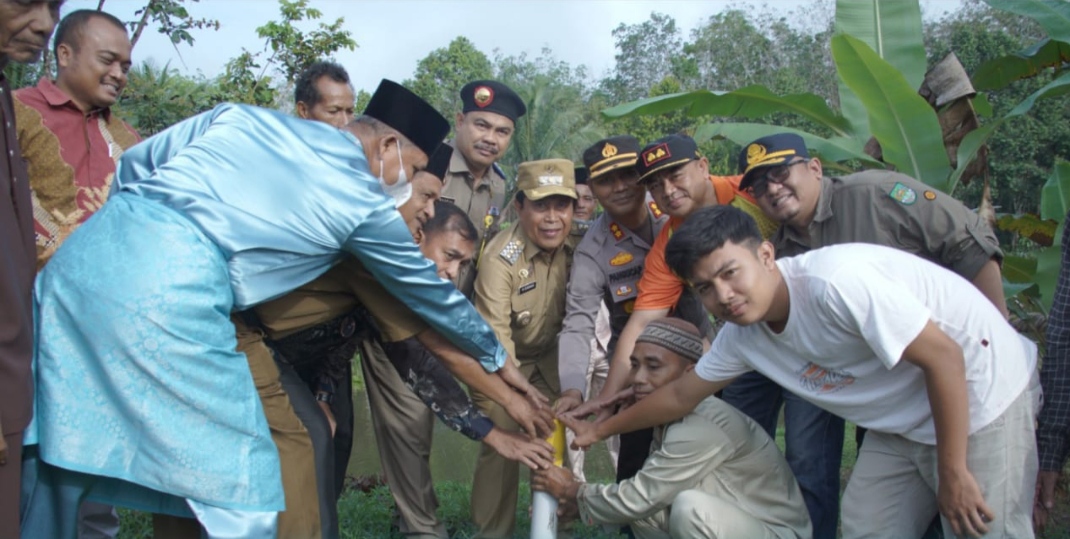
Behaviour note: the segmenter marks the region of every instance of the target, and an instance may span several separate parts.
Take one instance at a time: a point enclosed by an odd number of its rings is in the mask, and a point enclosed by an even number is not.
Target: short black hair
[[[434,216],[422,225],[422,230],[425,237],[445,232],[458,232],[464,240],[475,242],[478,238],[478,232],[468,215],[454,204],[436,199],[434,203]]]
[[[744,211],[729,205],[719,205],[711,207],[700,209],[687,218],[683,225],[673,233],[666,247],[665,258],[670,269],[684,280],[691,278],[695,264],[715,250],[723,247],[727,241],[739,245],[748,245],[756,248],[763,240],[755,220]]]
[[[121,20],[107,12],[87,9],[72,11],[61,20],[56,28],[54,35],[53,54],[58,56],[58,47],[62,44],[66,44],[76,51],[80,48],[86,25],[94,18],[101,18],[122,30],[126,34],[127,28]]]
[[[342,66],[334,62],[326,61],[320,61],[312,64],[301,72],[296,81],[294,93],[295,104],[299,102],[303,102],[310,106],[316,105],[323,98],[316,86],[316,82],[325,75],[335,82],[347,84],[352,90],[352,85],[348,74]]]

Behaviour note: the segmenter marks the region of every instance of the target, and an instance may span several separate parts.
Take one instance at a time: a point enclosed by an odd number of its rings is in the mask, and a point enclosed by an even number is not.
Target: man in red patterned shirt
[[[28,165],[33,205],[38,270],[42,267],[69,234],[97,210],[107,198],[116,163],[125,150],[141,140],[134,129],[111,113],[109,107],[115,103],[127,83],[127,72],[131,64],[131,44],[123,23],[108,13],[91,10],[78,10],[67,15],[57,27],[54,51],[57,63],[57,76],[55,82],[43,77],[35,87],[15,91],[15,110],[18,138]]]

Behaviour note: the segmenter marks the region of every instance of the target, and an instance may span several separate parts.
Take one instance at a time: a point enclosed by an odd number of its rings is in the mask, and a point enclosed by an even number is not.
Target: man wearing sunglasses
[[[739,169],[744,175],[740,185],[752,195],[765,215],[782,225],[772,239],[779,257],[792,256],[824,246],[852,242],[873,243],[902,249],[950,269],[975,285],[1006,317],[1008,313],[1003,293],[1000,265],[1003,257],[997,239],[988,225],[974,212],[952,197],[903,174],[884,170],[870,170],[839,177],[825,177],[820,160],[809,156],[803,139],[797,135],[785,133],[760,138],[745,147],[739,156]]]
[[[760,138],[744,147],[739,156],[739,169],[743,176],[740,186],[753,197],[766,216],[782,225],[771,239],[778,257],[788,257],[826,246],[854,242],[872,243],[904,250],[954,271],[971,282],[1007,317],[1000,266],[1003,256],[993,232],[981,218],[955,199],[903,174],[885,170],[871,170],[839,177],[826,177],[819,159],[810,157],[802,138],[795,134],[783,133]],[[748,397],[758,403],[784,391],[765,378],[748,387]],[[866,430],[858,429],[855,439],[860,447]],[[816,518],[814,522],[815,538],[823,536]],[[836,531],[832,521],[830,531]]]

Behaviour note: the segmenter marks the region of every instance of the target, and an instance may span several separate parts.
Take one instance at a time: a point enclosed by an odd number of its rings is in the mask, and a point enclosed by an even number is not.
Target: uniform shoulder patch
[[[904,205],[911,205],[915,203],[917,199],[917,194],[914,189],[911,188],[900,182],[897,182],[889,193],[889,197]]]
[[[504,261],[510,265],[513,265],[518,260],[519,256],[523,249],[523,243],[519,240],[515,240],[508,242],[500,252],[499,255]]]
[[[660,218],[663,213],[658,206],[654,201],[651,201],[647,204],[655,218]]]

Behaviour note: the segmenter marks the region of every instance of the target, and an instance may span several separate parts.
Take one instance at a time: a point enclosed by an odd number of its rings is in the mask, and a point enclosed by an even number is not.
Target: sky
[[[639,24],[655,11],[673,16],[686,39],[692,29],[711,16],[730,6],[784,13],[813,1],[769,0],[762,2],[754,0],[542,0],[311,0],[310,5],[324,12],[321,21],[332,22],[340,16],[358,44],[356,51],[339,51],[334,58],[348,70],[356,88],[372,92],[382,77],[400,82],[412,76],[418,62],[434,49],[446,47],[455,37],[464,35],[491,59],[496,48],[506,55],[526,54],[536,58],[545,46],[552,49],[556,58],[574,66],[585,65],[592,77],[600,78],[615,65],[612,30],[620,24]],[[219,20],[220,30],[194,30],[195,45],[174,45],[154,28],[147,28],[134,50],[134,63],[150,59],[161,65],[167,64],[187,74],[201,73],[210,77],[220,73],[226,61],[240,54],[243,47],[255,52],[262,51],[264,40],[256,36],[255,28],[280,17],[276,0],[201,0],[195,3],[187,0],[187,8],[194,17]],[[105,0],[104,9],[123,20],[136,20],[135,14],[148,0]],[[937,17],[960,6],[961,0],[922,0],[924,17]],[[98,0],[68,0],[62,11],[97,8]],[[832,0],[820,0],[831,12]],[[306,32],[315,26],[307,23],[299,27]]]

